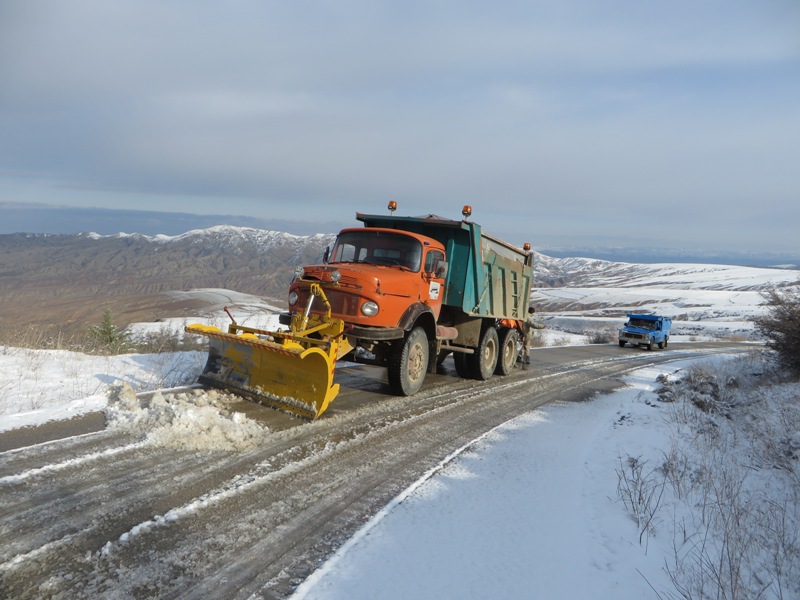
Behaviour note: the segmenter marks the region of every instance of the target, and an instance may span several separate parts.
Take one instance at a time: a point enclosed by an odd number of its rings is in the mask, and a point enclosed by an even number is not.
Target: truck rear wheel
[[[420,327],[415,327],[390,356],[388,367],[388,376],[389,384],[393,392],[398,395],[409,396],[417,392],[423,384],[428,367],[429,355],[429,342],[424,330]]]
[[[498,361],[498,349],[499,343],[496,327],[487,327],[481,335],[479,346],[474,355],[468,355],[468,361],[471,377],[480,380],[488,380],[494,372]]]
[[[504,328],[500,330],[499,339],[499,356],[497,361],[497,365],[494,372],[498,375],[508,375],[513,369],[516,363],[519,353],[520,347],[520,338],[518,330],[511,328]]]

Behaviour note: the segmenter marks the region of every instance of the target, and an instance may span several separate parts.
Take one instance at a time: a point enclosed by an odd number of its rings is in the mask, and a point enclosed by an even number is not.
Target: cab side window
[[[445,259],[444,255],[441,251],[435,250],[429,250],[426,256],[424,273],[431,273],[436,274],[438,269],[440,265]]]

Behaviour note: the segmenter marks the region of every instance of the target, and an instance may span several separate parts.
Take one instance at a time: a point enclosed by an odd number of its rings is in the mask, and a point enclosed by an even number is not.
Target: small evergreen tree
[[[756,328],[767,338],[767,346],[775,351],[779,361],[783,366],[796,374],[800,376],[800,289],[793,289],[789,288],[781,290],[773,288],[764,293],[769,309],[768,313],[754,319]]]
[[[106,305],[103,315],[102,321],[100,325],[94,325],[89,328],[89,333],[102,349],[111,354],[117,354],[131,349],[130,333],[124,330],[120,330],[113,322],[110,306]]]

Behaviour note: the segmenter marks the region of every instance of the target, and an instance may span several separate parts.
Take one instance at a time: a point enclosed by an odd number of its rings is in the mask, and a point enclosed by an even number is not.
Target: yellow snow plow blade
[[[294,315],[288,332],[273,332],[231,324],[226,333],[215,327],[195,324],[185,327],[187,332],[208,337],[210,341],[208,360],[199,381],[204,384],[227,390],[257,402],[309,419],[320,416],[339,392],[339,385],[333,383],[336,360],[351,350],[351,346],[344,336],[344,321],[329,318],[330,308],[322,290],[317,288],[318,294],[311,294],[310,305],[315,296],[323,300],[326,307],[326,315],[310,315],[310,309],[303,315]]]

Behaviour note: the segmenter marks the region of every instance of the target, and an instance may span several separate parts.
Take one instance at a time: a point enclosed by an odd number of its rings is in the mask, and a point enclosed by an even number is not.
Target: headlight
[[[297,293],[295,291],[291,291],[288,296],[288,302],[290,306],[293,306],[297,304],[299,298]]]
[[[332,283],[337,284],[339,281],[341,277],[341,273],[337,270],[333,270],[330,274],[330,279]]]
[[[300,267],[296,267],[294,274],[295,278],[302,278],[304,274],[304,267],[298,266]]]
[[[366,316],[370,317],[374,316],[378,313],[379,307],[375,302],[371,301],[366,301],[361,307],[361,312]]]

